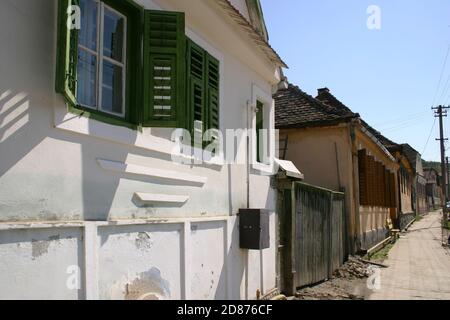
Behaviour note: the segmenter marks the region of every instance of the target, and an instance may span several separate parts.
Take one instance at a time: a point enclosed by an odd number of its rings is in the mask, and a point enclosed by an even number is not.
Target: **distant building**
[[[407,157],[415,172],[415,178],[413,188],[413,210],[418,214],[425,214],[428,210],[426,199],[426,179],[424,175],[424,170],[423,170],[421,154],[418,152],[408,144],[401,144],[403,152]]]
[[[276,105],[275,110],[276,127],[280,130],[280,138],[287,137],[286,159],[291,161],[302,170],[306,182],[326,188],[345,192],[348,230],[350,236],[351,250],[367,249],[387,237],[386,220],[390,217],[394,222],[398,220],[397,174],[399,167],[398,162],[386,148],[370,127],[360,118],[359,114],[353,112],[333,96],[327,88],[319,89],[317,99],[310,96],[297,87],[284,81],[274,96]]]
[[[424,174],[426,181],[426,193],[428,210],[437,209],[442,206],[443,200],[443,196],[441,182],[441,175],[436,169],[432,168],[424,168]]]

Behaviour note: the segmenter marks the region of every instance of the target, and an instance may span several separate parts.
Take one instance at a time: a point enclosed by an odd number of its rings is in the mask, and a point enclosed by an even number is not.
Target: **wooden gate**
[[[334,271],[343,264],[347,256],[347,242],[344,199],[344,194],[298,182],[293,182],[290,190],[284,189],[283,217],[281,221],[283,225],[280,230],[285,241],[282,265],[283,278],[282,282],[283,286],[282,290],[289,294],[293,294],[297,288],[317,283],[331,277]]]

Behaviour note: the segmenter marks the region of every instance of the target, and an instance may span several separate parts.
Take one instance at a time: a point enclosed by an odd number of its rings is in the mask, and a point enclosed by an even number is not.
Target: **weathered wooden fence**
[[[296,182],[292,191],[296,195],[291,199],[296,203],[290,208],[294,210],[293,221],[295,228],[295,243],[292,247],[294,261],[293,266],[295,270],[294,283],[295,288],[301,287],[322,281],[331,277],[332,273],[343,264],[347,256],[346,243],[346,231],[344,198],[344,194],[317,187],[302,183]]]

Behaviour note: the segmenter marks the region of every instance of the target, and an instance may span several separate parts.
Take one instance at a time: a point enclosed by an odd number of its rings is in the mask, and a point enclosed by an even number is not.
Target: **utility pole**
[[[447,181],[446,179],[447,183],[447,197],[450,197],[450,181],[449,158],[450,157],[446,156],[446,169]],[[448,202],[448,199],[447,200]]]
[[[445,138],[444,139],[443,118],[447,116],[447,111],[450,107],[445,107],[440,105],[440,106],[431,108],[435,111],[435,117],[439,117],[440,138],[435,140],[440,141],[441,161],[441,169],[442,185],[441,187],[444,194],[444,202],[442,207],[443,213],[443,221],[446,225],[447,221],[447,205],[446,207],[447,199],[447,182],[446,184],[447,176],[446,172],[445,153],[445,147],[444,142],[449,139]]]

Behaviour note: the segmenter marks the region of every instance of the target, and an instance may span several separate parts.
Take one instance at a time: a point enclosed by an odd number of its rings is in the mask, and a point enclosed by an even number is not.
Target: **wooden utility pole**
[[[447,181],[446,179],[447,183],[447,197],[450,197],[450,179],[449,162],[449,158],[450,157],[446,156],[446,173]],[[448,202],[448,199],[447,200]]]
[[[446,207],[447,199],[447,181],[446,183],[447,177],[446,171],[445,154],[445,147],[444,142],[449,139],[445,138],[444,139],[443,118],[447,116],[447,111],[450,107],[445,107],[440,105],[440,106],[431,108],[435,111],[435,117],[438,117],[439,119],[440,138],[435,140],[440,141],[441,161],[441,171],[442,183],[441,187],[444,195],[444,202],[442,207],[443,213],[443,219],[444,223],[447,223],[447,205]]]

